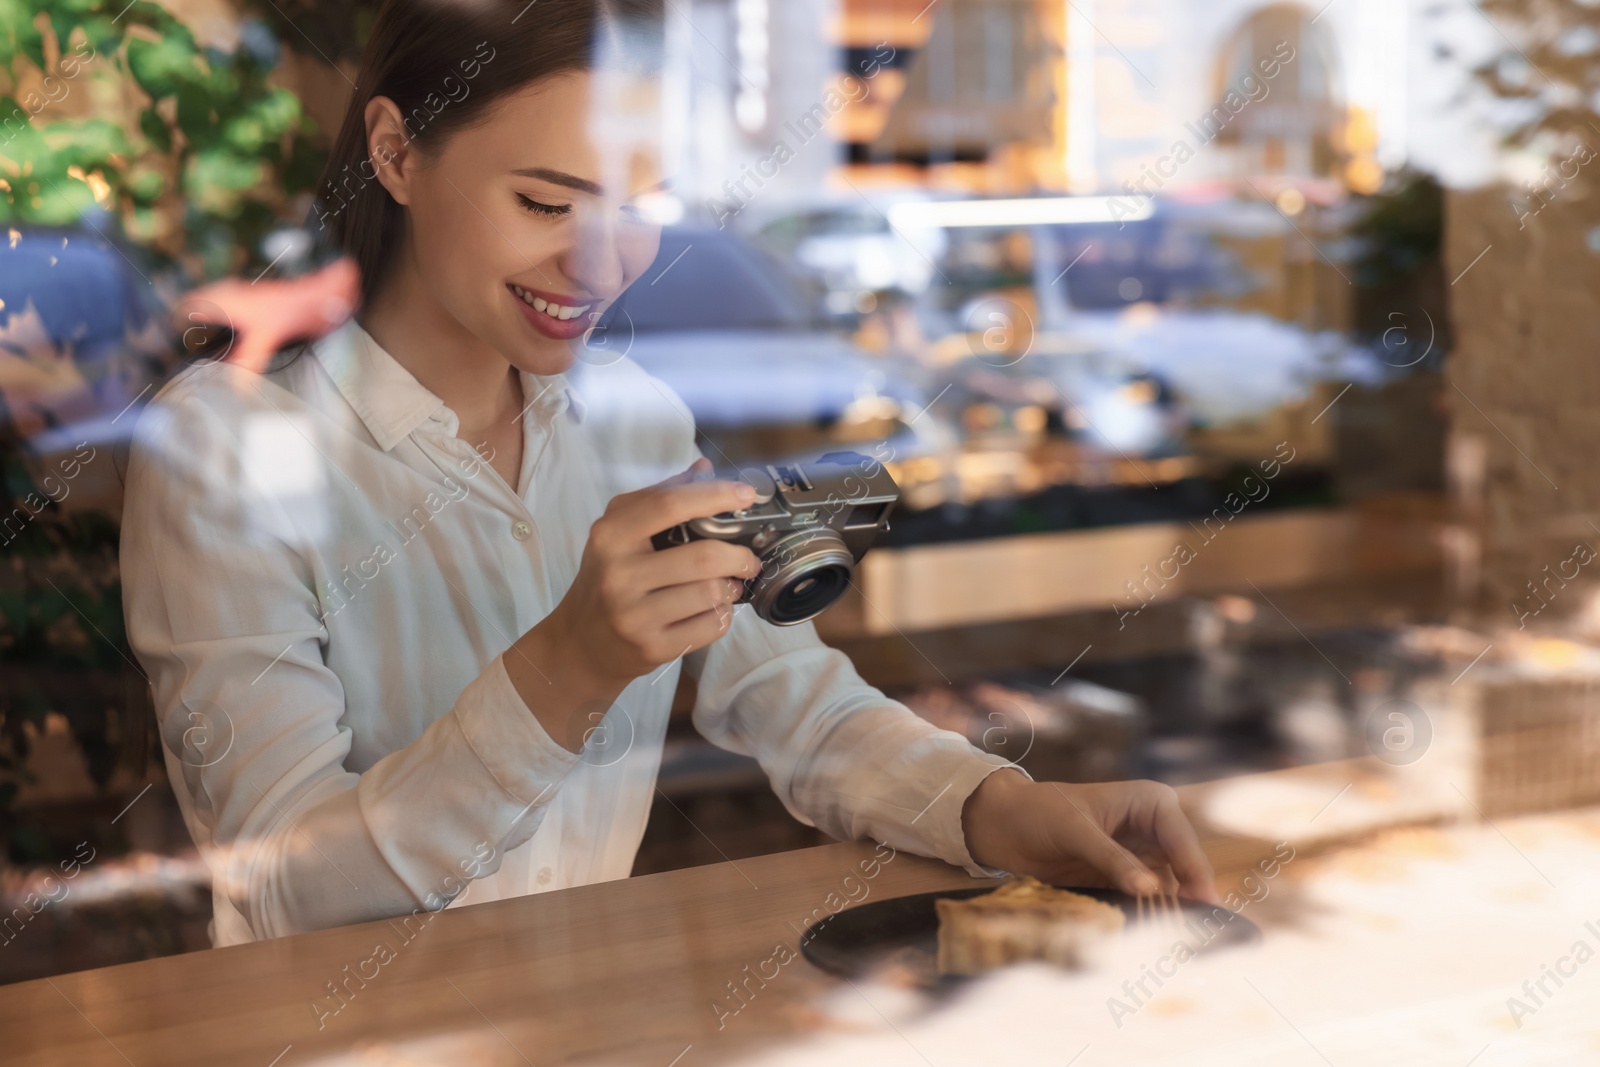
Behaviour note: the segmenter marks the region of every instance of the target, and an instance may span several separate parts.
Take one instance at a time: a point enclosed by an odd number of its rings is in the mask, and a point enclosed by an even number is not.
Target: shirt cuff
[[[561,747],[547,732],[514,687],[505,668],[502,653],[462,693],[454,709],[465,740],[499,786],[517,802],[532,806],[580,762],[580,754]]]
[[[974,750],[975,758],[958,774],[945,794],[935,802],[941,818],[934,824],[935,845],[940,856],[975,877],[993,878],[1004,877],[1011,872],[978,864],[971,855],[966,842],[963,814],[967,800],[990,774],[1000,770],[1015,770],[1032,782],[1032,778],[1025,769],[998,756]]]

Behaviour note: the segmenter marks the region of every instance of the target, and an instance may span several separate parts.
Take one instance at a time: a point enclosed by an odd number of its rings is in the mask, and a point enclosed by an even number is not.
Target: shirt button
[[[537,881],[539,885],[546,885],[553,879],[553,869],[547,866],[540,869],[537,874]]]
[[[531,538],[533,531],[531,524],[523,520],[517,520],[512,527],[512,531],[515,538],[520,541],[525,541]]]

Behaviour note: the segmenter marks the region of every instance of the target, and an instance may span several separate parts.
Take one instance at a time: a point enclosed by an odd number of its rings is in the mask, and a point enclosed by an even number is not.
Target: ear
[[[398,108],[389,97],[375,95],[367,104],[364,113],[369,158],[376,172],[376,177],[397,203],[404,205],[409,204],[409,184],[417,157],[410,149],[411,141]]]

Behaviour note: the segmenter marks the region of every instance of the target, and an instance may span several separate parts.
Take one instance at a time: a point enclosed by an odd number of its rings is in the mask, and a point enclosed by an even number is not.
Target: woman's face
[[[571,366],[598,317],[654,260],[661,228],[649,220],[648,203],[660,185],[658,154],[651,145],[597,140],[595,131],[638,128],[639,122],[597,113],[607,80],[581,71],[550,76],[496,102],[481,123],[456,132],[419,155],[415,148],[379,171],[386,187],[408,211],[411,265],[423,286],[450,318],[522,370],[538,374],[558,373]],[[389,103],[381,98],[368,107],[369,142],[374,143],[392,123],[374,122],[374,108]]]

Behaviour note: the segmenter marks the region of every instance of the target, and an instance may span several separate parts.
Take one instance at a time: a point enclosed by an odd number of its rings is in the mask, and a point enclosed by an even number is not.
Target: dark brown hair
[[[372,97],[389,97],[404,117],[407,137],[421,150],[436,153],[451,134],[485,119],[492,104],[534,81],[561,72],[591,68],[601,50],[618,54],[631,65],[655,69],[660,46],[660,0],[386,0],[379,12],[361,60],[356,87],[319,183],[310,227],[326,248],[352,256],[360,269],[363,304],[378,291],[401,246],[406,226],[404,211],[375,178],[378,162],[369,158],[364,112]]]

